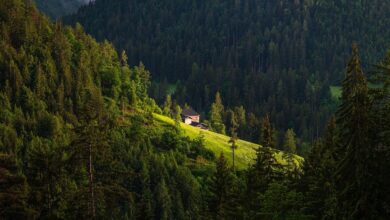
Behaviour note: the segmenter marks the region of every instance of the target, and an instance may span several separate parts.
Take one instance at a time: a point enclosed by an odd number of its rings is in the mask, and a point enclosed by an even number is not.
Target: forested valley
[[[272,122],[278,131],[278,142],[281,143],[287,129],[293,129],[299,138],[299,153],[303,154],[308,151],[312,142],[321,135],[328,119],[336,109],[338,93],[330,90],[334,86],[340,86],[345,74],[345,66],[350,54],[352,42],[357,42],[362,52],[362,63],[366,68],[374,64],[383,57],[389,44],[390,3],[382,0],[366,0],[352,1],[330,0],[220,0],[210,1],[186,0],[118,0],[113,3],[109,0],[99,0],[89,5],[83,6],[75,15],[66,17],[64,21],[70,25],[78,22],[84,26],[86,31],[99,40],[109,39],[118,50],[126,49],[130,65],[137,65],[141,60],[153,73],[150,95],[161,105],[169,94],[181,105],[188,104],[208,118],[215,95],[219,91],[227,111],[243,107],[247,120],[238,127],[239,137],[252,141],[258,141],[258,128],[263,115],[269,114]],[[226,113],[223,118],[226,125],[229,120]]]
[[[68,26],[59,21],[52,21],[40,12],[32,0],[0,0],[0,219],[325,219],[387,219],[390,215],[390,85],[390,54],[386,40],[388,3],[377,1],[309,1],[251,1],[167,1],[114,1],[98,0],[83,7],[73,16],[64,18]],[[219,154],[207,144],[211,142],[202,130],[195,136],[188,136],[180,113],[189,105],[200,112],[209,131],[229,135],[229,154]],[[241,149],[239,138],[257,143],[249,163],[242,167],[234,166],[234,152]],[[340,85],[340,96],[331,97],[330,85]],[[170,117],[175,123],[166,123],[156,117]],[[327,17],[329,10],[333,11],[338,23]],[[130,35],[121,35],[120,31],[130,31]],[[317,33],[317,38],[307,37]]]

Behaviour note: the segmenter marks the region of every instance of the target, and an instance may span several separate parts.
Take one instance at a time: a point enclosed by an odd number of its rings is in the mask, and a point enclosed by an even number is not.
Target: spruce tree
[[[285,134],[284,143],[284,150],[283,159],[287,162],[286,169],[287,176],[291,178],[297,178],[299,175],[299,169],[295,161],[294,153],[295,154],[296,154],[296,150],[297,148],[295,138],[295,134],[293,130],[294,129],[288,129]]]
[[[216,132],[223,134],[225,134],[225,126],[223,122],[224,106],[223,106],[221,97],[219,92],[217,92],[215,98],[215,102],[212,104],[211,109],[209,115],[211,126],[212,130],[213,130]]]
[[[276,180],[280,179],[283,170],[281,165],[277,161],[274,155],[274,151],[270,146],[275,146],[275,142],[274,137],[268,115],[267,115],[262,119],[261,139],[260,144],[263,146],[259,146],[256,150],[256,156],[254,164],[248,169],[247,178],[247,210],[250,217],[255,219],[259,217],[259,211],[261,207],[259,200],[259,196],[267,190],[269,184]]]
[[[335,156],[336,136],[336,122],[334,117],[332,117],[329,122],[325,131],[324,138],[315,142],[308,156],[303,163],[303,176],[300,182],[303,184],[306,195],[305,200],[305,207],[306,213],[316,219],[332,219],[336,218],[337,199],[335,193],[335,184],[334,173],[336,168],[334,154]]]
[[[233,111],[230,111],[231,115],[230,116],[230,122],[229,124],[231,125],[230,130],[230,134],[231,136],[229,142],[231,144],[232,154],[233,170],[235,173],[235,149],[237,149],[237,144],[236,144],[238,139],[237,135],[237,131],[238,123],[237,123],[235,115]]]
[[[339,134],[340,160],[337,161],[337,168],[335,175],[337,184],[338,202],[339,210],[338,214],[340,218],[357,219],[365,219],[369,218],[374,210],[369,208],[373,204],[371,192],[372,192],[372,177],[373,149],[369,140],[370,119],[369,115],[371,103],[368,94],[368,87],[366,77],[364,76],[360,61],[357,45],[353,45],[352,52],[352,56],[348,64],[346,75],[342,85],[342,102],[337,114],[337,121],[339,128]]]
[[[213,177],[209,187],[210,191],[210,194],[208,198],[208,213],[212,219],[231,219],[232,212],[234,212],[235,208],[233,202],[235,201],[233,192],[235,187],[234,176],[222,152],[219,158],[216,165],[216,171]]]
[[[167,94],[166,99],[164,103],[163,110],[163,114],[167,116],[170,116],[171,114],[172,102],[171,97],[172,96],[168,95]]]
[[[269,115],[267,114],[262,118],[261,122],[260,133],[259,144],[263,146],[263,147],[276,148],[276,144],[275,131],[272,127],[270,122]]]
[[[284,151],[288,152],[289,153],[295,154],[297,150],[296,142],[295,137],[296,136],[294,131],[292,130],[294,129],[288,129],[285,134],[284,143]]]
[[[180,123],[182,120],[181,113],[182,115],[182,110],[180,106],[178,105],[176,105],[175,108],[175,113],[174,117],[175,125],[176,127],[180,127]]]
[[[376,200],[378,212],[380,217],[390,216],[390,209],[384,207],[390,207],[390,190],[388,186],[390,185],[390,176],[388,175],[390,172],[390,51],[388,51],[384,60],[376,66],[373,76],[371,78],[371,83],[381,86],[370,89],[373,99],[373,107],[371,115],[374,126],[370,129],[373,136],[370,141],[376,149],[375,158],[375,170],[374,177],[376,185]]]
[[[36,212],[28,207],[28,185],[25,176],[21,175],[18,169],[16,161],[14,156],[6,154],[0,153],[0,219],[25,219],[34,218],[37,214]]]
[[[172,203],[170,195],[166,184],[164,180],[160,180],[162,181],[156,186],[156,200],[157,204],[156,209],[156,217],[157,219],[166,220],[172,219],[172,210],[171,212],[172,207]]]
[[[103,102],[100,91],[96,88],[91,87],[91,88],[86,89],[83,98],[84,102],[80,113],[81,117],[79,126],[74,129],[76,136],[71,145],[72,149],[72,159],[84,166],[87,171],[88,186],[89,190],[88,201],[88,216],[93,218],[97,217],[96,206],[95,177],[95,160],[98,154],[103,154],[108,144],[108,129],[103,109]]]

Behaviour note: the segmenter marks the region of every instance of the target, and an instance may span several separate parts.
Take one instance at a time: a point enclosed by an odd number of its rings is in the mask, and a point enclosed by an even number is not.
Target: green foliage
[[[193,176],[190,169],[195,159],[201,157],[211,160],[215,159],[212,153],[204,148],[203,141],[199,140],[194,141],[182,136],[173,128],[161,128],[153,121],[152,112],[162,112],[153,100],[146,94],[150,84],[150,74],[142,64],[129,69],[126,53],[119,56],[111,44],[106,42],[98,43],[84,32],[79,24],[75,28],[63,27],[60,23],[52,24],[29,4],[19,0],[10,0],[0,5],[0,20],[2,28],[0,42],[0,105],[0,182],[5,183],[0,186],[0,214],[2,219],[84,219],[88,218],[111,219],[142,219],[146,218],[177,219],[200,218],[201,202],[198,180]]]
[[[361,45],[363,62],[368,65],[375,63],[383,56],[389,43],[389,24],[390,3],[379,0],[342,1],[338,0],[274,0],[245,0],[207,1],[183,0],[150,0],[138,1],[118,0],[114,5],[111,1],[101,0],[80,9],[75,15],[64,18],[65,22],[72,24],[79,22],[85,26],[86,30],[99,40],[110,39],[119,49],[127,49],[130,65],[137,65],[141,60],[150,68],[154,79],[152,96],[161,105],[168,93],[183,106],[186,102],[201,112],[209,112],[216,92],[220,91],[226,109],[243,105],[247,114],[252,113],[258,118],[268,112],[276,129],[283,132],[292,127],[299,138],[310,143],[320,136],[329,116],[334,113],[336,100],[332,99],[329,90],[329,86],[338,86],[342,79],[345,62],[348,58],[351,42],[356,41]],[[259,129],[252,126],[247,127],[240,125],[238,132],[240,138],[252,141],[258,141],[258,132],[247,132]],[[176,85],[175,94],[170,93],[169,85]]]
[[[174,117],[175,125],[178,127],[180,127],[180,123],[182,120],[182,115],[181,117],[182,111],[182,110],[180,106],[178,105],[175,106]]]
[[[295,154],[297,151],[296,141],[295,138],[296,136],[293,130],[294,129],[288,129],[285,134],[284,143],[284,150],[287,152]]]
[[[206,130],[202,130],[198,128],[183,123],[182,122],[180,126],[182,133],[192,139],[195,139],[199,137],[199,135],[204,136],[204,142],[205,148],[212,151],[216,155],[224,153],[226,159],[232,162],[232,156],[231,146],[229,143],[230,137],[210,131]],[[253,163],[256,156],[256,149],[260,147],[259,145],[244,140],[238,139],[236,144],[240,147],[235,150],[235,164],[237,167],[237,169],[242,169],[246,168]],[[153,117],[159,122],[170,125],[174,125],[174,120],[165,116],[157,114],[153,114]],[[283,158],[283,152],[276,150],[273,151],[274,156],[280,164],[286,164],[286,162]],[[300,161],[304,160],[300,156],[294,155],[295,160]]]
[[[294,190],[288,188],[285,184],[281,183],[271,183],[269,187],[265,193],[260,196],[261,209],[258,211],[257,215],[259,219],[282,219],[297,220],[312,219],[305,215],[301,209],[301,205],[304,199],[304,195],[301,193]]]
[[[0,124],[0,149],[2,152],[13,153],[15,154],[19,152],[20,142],[20,140],[18,139],[16,131],[11,127],[7,126],[3,124]]]
[[[163,114],[166,116],[170,116],[172,111],[172,102],[171,97],[172,96],[168,95],[167,94],[166,99],[164,103],[163,110]]]
[[[262,206],[259,200],[259,195],[267,190],[269,184],[275,181],[280,179],[282,177],[283,167],[279,164],[274,156],[274,153],[272,149],[268,147],[259,147],[256,151],[256,157],[255,162],[248,170],[247,176],[246,207],[248,211],[248,215],[252,218],[257,218],[258,216],[257,210]]]
[[[173,18],[178,15],[192,15],[196,23],[198,17],[208,24],[215,22],[214,28],[204,31],[208,43],[198,45],[186,44],[171,37],[163,38],[167,46],[155,47],[159,43],[145,44],[150,38],[141,39],[130,51],[129,59],[123,51],[120,56],[109,42],[98,43],[84,32],[82,26],[64,27],[59,23],[52,24],[38,13],[28,1],[10,0],[0,5],[0,106],[0,219],[84,219],[89,218],[110,219],[385,219],[389,214],[389,124],[389,78],[390,54],[376,67],[373,76],[375,87],[369,88],[355,46],[343,84],[341,105],[336,120],[331,120],[323,138],[316,141],[304,164],[302,174],[300,164],[301,158],[291,153],[282,153],[275,149],[277,137],[268,115],[260,123],[255,114],[267,112],[286,128],[297,128],[298,132],[314,139],[314,127],[309,132],[307,125],[315,119],[326,118],[329,109],[315,108],[329,94],[328,84],[332,77],[307,74],[312,64],[304,64],[306,59],[316,64],[321,63],[314,51],[309,58],[305,57],[304,41],[311,28],[310,20],[315,24],[323,8],[339,8],[345,4],[314,1],[317,11],[300,16],[313,8],[312,2],[278,1],[261,5],[262,1],[192,2],[194,4],[171,2],[173,7],[181,7],[152,31],[165,28],[157,38],[177,30],[166,28],[167,24],[185,20]],[[150,72],[137,60],[138,67],[130,68],[126,61],[138,59],[149,47],[155,49],[155,54],[151,54],[152,68],[161,67],[161,72],[166,72],[168,67],[172,74],[169,78],[181,78],[176,70],[184,74],[186,64],[191,63],[191,74],[184,84],[176,83],[178,103],[172,104],[172,98],[167,98],[165,113],[174,111],[176,122],[159,114],[161,110],[148,95],[150,84]],[[226,112],[219,92],[211,106],[210,121],[213,129],[224,132],[226,123],[231,137],[203,130],[180,123],[180,110],[177,106],[191,93],[192,101],[206,112],[211,100],[210,94],[220,90],[225,96]],[[289,152],[295,152],[299,139],[295,143],[293,129],[285,133]],[[253,34],[245,31],[247,21],[258,16],[267,19],[258,23]],[[136,25],[139,36],[150,33],[150,19],[144,19],[142,25]],[[140,6],[150,9],[144,16],[171,10],[163,7],[156,12],[149,4],[156,2],[149,0]],[[247,133],[252,139],[260,137],[263,147],[237,138]],[[176,52],[163,53],[167,63],[155,58],[160,52],[172,47],[169,42],[174,42]],[[232,30],[224,32],[225,26],[216,24],[227,19],[232,22]],[[290,14],[276,24],[267,13],[274,15]],[[230,169],[229,162],[233,157],[238,169],[235,173]],[[179,26],[180,36],[185,36],[187,28],[185,24]],[[106,6],[105,1],[100,0],[88,7]],[[351,8],[363,6],[364,2],[350,3]],[[285,25],[293,27],[283,31],[285,38],[279,33]],[[140,10],[130,14],[137,21]],[[308,47],[316,48],[318,43],[309,41]],[[207,62],[193,58],[197,57],[211,58]],[[222,153],[221,157],[216,162],[214,154]],[[334,60],[328,66],[334,66],[340,61]],[[197,14],[198,9],[211,13]],[[288,40],[289,36],[295,36],[297,40]],[[246,16],[236,18],[242,11]],[[229,41],[235,42],[232,51]],[[226,9],[235,5],[231,12]],[[185,48],[185,57],[180,51]],[[223,37],[231,35],[233,40]],[[121,16],[121,10],[114,15]],[[229,65],[221,67],[228,60]],[[226,48],[223,53],[218,48]],[[201,53],[190,48],[198,48]],[[119,1],[115,6],[124,4]],[[249,54],[242,55],[241,50]]]
[[[259,143],[264,147],[274,148],[275,149],[277,144],[276,143],[276,136],[275,131],[272,127],[270,123],[269,115],[268,114],[262,119],[261,123],[260,134],[260,138]]]
[[[18,171],[18,167],[14,157],[12,155],[0,153],[0,180],[1,184],[0,189],[0,217],[4,219],[16,219],[14,218],[23,219],[32,218],[36,214],[28,205],[28,185],[25,176],[21,175]]]
[[[224,112],[224,107],[222,103],[221,97],[219,92],[217,92],[215,96],[215,102],[212,104],[211,109],[209,114],[211,129],[218,133],[225,134],[225,126],[223,123],[223,117],[222,119]]]
[[[216,167],[216,171],[212,179],[209,187],[210,195],[208,201],[208,208],[209,216],[213,219],[227,219],[232,218],[237,207],[237,204],[233,204],[236,200],[234,192],[235,183],[235,179],[233,173],[230,169],[222,153],[217,161]]]
[[[369,130],[371,121],[369,117],[369,113],[371,106],[368,94],[368,86],[367,81],[363,73],[358,52],[357,46],[353,44],[352,56],[348,64],[346,77],[343,83],[343,89],[340,110],[339,108],[337,121],[340,127],[339,136],[340,134],[340,146],[342,154],[337,166],[336,177],[340,203],[340,216],[346,209],[349,216],[372,216],[363,209],[370,204],[370,199],[367,194],[373,186],[371,185],[370,181],[357,181],[368,177],[371,173],[370,169],[374,168],[369,163],[373,160],[374,152],[370,140]]]
[[[383,112],[383,107],[389,104],[386,94],[386,87],[379,86],[369,89],[360,61],[357,46],[353,45],[351,58],[347,67],[346,77],[343,82],[341,104],[337,113],[337,118],[330,121],[324,138],[316,143],[305,163],[302,182],[306,192],[306,213],[315,218],[332,219],[336,218],[355,219],[386,219],[389,210],[383,207],[389,204],[388,197],[384,196],[388,191],[386,187],[390,180],[386,177],[386,168],[382,168],[386,163],[389,149],[383,145],[387,140],[385,135],[389,129],[382,122],[388,120],[389,114]],[[379,65],[373,76],[374,81],[380,79],[385,83],[389,81],[383,75],[383,68]]]

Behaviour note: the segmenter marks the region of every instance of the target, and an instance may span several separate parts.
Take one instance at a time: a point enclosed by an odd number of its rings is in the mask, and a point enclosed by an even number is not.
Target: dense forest
[[[324,128],[324,135],[315,140],[303,164],[297,164],[294,158],[296,147],[293,129],[285,131],[285,163],[279,163],[274,153],[280,145],[272,114],[263,114],[254,132],[259,143],[254,160],[243,169],[236,169],[224,154],[216,155],[206,148],[203,137],[190,138],[184,135],[179,122],[172,125],[155,121],[153,114],[166,114],[180,122],[180,106],[168,98],[162,110],[148,94],[152,84],[149,66],[140,62],[129,67],[131,50],[118,52],[109,41],[98,42],[84,31],[81,25],[65,26],[60,22],[53,23],[40,13],[31,1],[19,0],[7,0],[0,3],[0,219],[257,219],[387,219],[390,215],[390,83],[390,52],[369,69],[362,64],[358,47],[355,43],[350,50],[343,77],[340,104]],[[210,104],[210,123],[213,129],[230,132],[232,151],[236,146],[237,135],[245,130],[237,130],[241,108],[225,109],[223,95],[216,93]],[[222,122],[223,111],[229,120]]]
[[[35,0],[36,5],[38,9],[45,13],[47,15],[52,19],[58,19],[63,16],[72,13],[76,12],[78,8],[85,4],[89,3],[89,0]]]
[[[142,61],[151,70],[153,83],[149,94],[161,105],[168,93],[180,104],[187,103],[208,118],[216,92],[220,92],[225,107],[233,110],[243,105],[248,122],[238,127],[240,137],[252,141],[258,141],[257,131],[252,133],[259,125],[261,116],[268,112],[279,133],[279,141],[288,129],[292,129],[303,141],[312,143],[322,132],[327,120],[334,110],[336,105],[331,97],[329,86],[340,85],[344,75],[344,67],[350,53],[351,43],[355,41],[360,44],[365,68],[375,63],[384,55],[388,44],[390,3],[379,0],[346,1],[334,0],[224,0],[208,1],[186,0],[119,0],[114,2],[107,0],[98,0],[91,4],[83,7],[74,15],[64,19],[67,24],[81,23],[87,31],[99,40],[109,39],[119,49],[126,49],[130,64],[135,65]],[[224,111],[225,124],[229,119]],[[305,146],[301,142],[300,149]]]

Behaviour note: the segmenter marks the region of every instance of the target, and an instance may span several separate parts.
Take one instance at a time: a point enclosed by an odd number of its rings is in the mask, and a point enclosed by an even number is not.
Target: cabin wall
[[[184,123],[190,125],[191,124],[193,120],[191,118],[187,117],[185,118],[184,119]]]
[[[200,116],[191,116],[193,122],[195,122],[199,123],[200,121]]]

